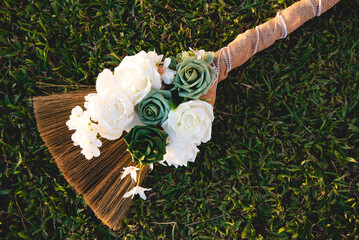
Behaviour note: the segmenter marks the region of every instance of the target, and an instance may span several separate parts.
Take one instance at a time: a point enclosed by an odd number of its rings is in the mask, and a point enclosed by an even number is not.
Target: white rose
[[[166,148],[166,154],[164,155],[164,159],[167,163],[169,166],[173,165],[177,168],[179,166],[187,166],[188,161],[189,162],[194,162],[197,154],[199,150],[195,144],[193,143],[174,142],[169,144]]]
[[[124,130],[132,121],[134,117],[134,107],[132,103],[125,94],[119,92],[115,93],[112,93],[107,96],[103,96],[99,94],[90,94],[85,97],[86,101],[85,106],[90,115],[92,120],[98,123],[99,129],[98,131],[101,136],[110,140],[114,140],[119,138]]]
[[[142,51],[137,54],[133,56],[126,56],[121,62],[119,66],[115,68],[114,73],[115,78],[118,85],[121,90],[128,96],[135,106],[138,103],[150,92],[151,88],[160,89],[161,87],[161,79],[156,67],[154,61],[150,55],[143,51]]]
[[[110,95],[108,94],[122,92],[121,89],[121,87],[118,81],[117,82],[112,72],[108,69],[104,69],[98,76],[96,82],[96,89],[97,93],[103,96]]]
[[[214,119],[213,110],[212,106],[210,104],[200,100],[193,100],[180,104],[176,110],[171,110],[168,115],[168,119],[162,124],[162,127],[169,136],[173,142],[191,142],[197,145],[201,145],[201,142],[206,142],[210,140],[211,136],[212,123]]]

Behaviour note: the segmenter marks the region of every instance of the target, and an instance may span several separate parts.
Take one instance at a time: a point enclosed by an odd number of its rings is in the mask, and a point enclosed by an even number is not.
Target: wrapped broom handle
[[[207,93],[200,98],[203,99],[210,99],[210,103],[214,105],[216,94],[216,90],[217,84],[228,76],[228,72],[232,69],[242,65],[251,57],[258,52],[271,46],[276,40],[284,38],[306,22],[316,16],[319,16],[328,10],[341,0],[302,0],[295,3],[289,7],[277,13],[277,16],[266,22],[237,36],[235,40],[228,44],[228,46],[221,49],[215,53],[213,64],[217,71],[218,75],[212,86]]]

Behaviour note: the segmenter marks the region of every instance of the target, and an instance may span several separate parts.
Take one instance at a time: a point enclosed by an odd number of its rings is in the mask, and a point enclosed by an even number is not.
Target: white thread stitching
[[[280,38],[278,39],[282,39],[286,37],[287,35],[287,27],[285,22],[283,18],[282,17],[280,12],[277,13],[277,18],[278,18],[282,28],[282,34]]]
[[[221,48],[218,56],[217,63],[217,67],[214,62],[211,64],[213,68],[217,71],[217,75],[211,86],[212,88],[215,84],[217,89],[217,85],[220,72],[220,60],[223,53],[228,73],[232,68],[232,64],[230,52],[229,45],[226,47]],[[287,37],[288,33],[286,24],[283,18],[282,17],[280,12],[277,12],[277,17],[279,21],[282,28],[282,33],[280,39]],[[318,11],[317,15],[315,9],[314,5],[311,0],[309,0],[311,6],[313,11],[313,15],[315,16],[319,16],[321,15],[322,7],[322,2],[323,1],[319,0]],[[258,50],[259,42],[260,38],[259,29],[257,25],[256,28],[257,40],[256,45],[254,51],[252,55],[256,54]],[[226,49],[227,50],[228,58],[224,50]]]
[[[220,73],[220,61],[223,53],[223,57],[225,60],[226,65],[228,73],[232,68],[232,64],[230,51],[229,46],[229,45],[226,47],[224,47],[220,49],[218,56],[217,63],[217,67],[216,65],[213,61],[212,63],[212,67],[217,71],[217,75],[215,80],[213,82],[211,86],[212,88],[215,84],[216,89],[217,87],[218,80]],[[227,54],[226,55],[225,49],[227,50]],[[228,53],[228,57],[227,55]]]
[[[323,1],[319,0],[318,11],[317,16],[320,16],[322,11],[322,2]]]
[[[231,56],[229,48],[229,44],[226,49],[227,49],[227,52],[229,60],[229,65],[228,72],[232,70],[232,63]]]
[[[314,5],[311,0],[308,0],[310,2],[313,12],[315,18],[316,14],[316,13]]]
[[[252,55],[256,54],[258,50],[259,42],[260,39],[258,38],[260,38],[258,26],[256,26],[256,32],[257,40],[256,44],[255,49]]]

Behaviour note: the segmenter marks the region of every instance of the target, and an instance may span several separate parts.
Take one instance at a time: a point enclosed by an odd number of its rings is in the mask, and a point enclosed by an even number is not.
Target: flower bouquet
[[[276,17],[263,24],[240,35],[226,47],[221,49],[215,53],[190,49],[175,56],[165,58],[152,51],[148,52],[142,51],[133,56],[126,56],[114,70],[105,69],[98,75],[95,87],[85,91],[39,97],[34,99],[34,109],[40,134],[55,160],[60,170],[69,183],[79,192],[98,217],[113,230],[119,229],[134,196],[138,194],[142,199],[146,200],[146,192],[152,190],[142,185],[145,178],[155,163],[170,166],[187,166],[188,162],[194,162],[199,151],[198,146],[210,140],[213,120],[213,105],[215,101],[217,83],[226,78],[230,70],[241,65],[256,53],[268,47],[278,39],[283,38],[310,19],[323,13],[336,4],[339,0],[302,0],[278,13]]]
[[[143,51],[133,56],[125,57],[113,73],[108,69],[103,70],[98,76],[96,83],[96,93],[90,93],[84,97],[84,103],[85,111],[79,106],[74,107],[66,124],[70,130],[75,130],[71,137],[74,145],[82,148],[81,152],[87,160],[100,156],[101,138],[116,140],[122,136],[128,146],[127,151],[131,154],[132,162],[137,166],[125,167],[121,179],[129,175],[137,185],[130,191],[124,194],[124,199],[137,193],[145,200],[144,190],[149,190],[139,186],[139,180],[136,176],[144,165],[148,165],[151,170],[154,163],[160,162],[164,164],[177,166],[186,166],[189,161],[193,162],[199,150],[197,146],[211,139],[211,126],[214,119],[212,106],[208,103],[197,99],[202,95],[207,92],[217,75],[215,70],[210,66],[214,56],[213,52],[191,51],[178,54],[176,59],[167,58],[162,62],[163,55],[158,55],[152,51],[148,53]],[[168,67],[173,61],[177,72]]]

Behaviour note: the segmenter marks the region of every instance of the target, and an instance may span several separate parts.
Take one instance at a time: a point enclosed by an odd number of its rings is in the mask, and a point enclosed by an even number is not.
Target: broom
[[[99,219],[113,230],[118,230],[132,202],[132,198],[123,198],[124,194],[137,185],[129,178],[121,178],[123,167],[134,166],[131,155],[127,151],[127,145],[123,139],[112,141],[102,138],[101,156],[87,160],[81,153],[81,148],[74,146],[71,136],[73,132],[68,130],[66,122],[69,118],[72,109],[76,106],[83,106],[85,96],[97,91],[92,88],[87,90],[70,93],[38,97],[33,99],[34,111],[40,135],[48,148],[58,167],[66,179],[84,199]],[[221,49],[215,53],[213,66],[217,71],[217,77],[209,91],[200,99],[208,99],[213,106],[215,101],[217,84],[226,78],[230,70],[243,64],[256,53],[272,45],[277,39],[284,38],[308,20],[325,12],[341,0],[302,0],[278,13],[276,17],[263,24],[240,35],[226,47]],[[141,167],[139,183],[141,185],[149,171],[148,166]]]
[[[95,91],[91,90],[64,94],[58,94],[41,97],[36,97],[33,101],[35,114],[39,131],[42,138],[56,162],[58,167],[66,179],[76,190],[79,194],[83,195],[85,201],[92,209],[98,218],[111,228],[117,230],[121,224],[122,220],[131,204],[132,198],[123,198],[123,195],[134,187],[135,183],[128,178],[121,179],[122,169],[134,164],[131,155],[126,151],[127,146],[124,140],[112,141],[103,138],[103,145],[101,149],[101,155],[89,161],[81,154],[81,150],[78,146],[74,146],[71,136],[72,133],[65,124],[73,107],[77,105],[83,105],[85,95]],[[148,167],[142,167],[141,172],[140,184],[142,183],[148,171]]]

